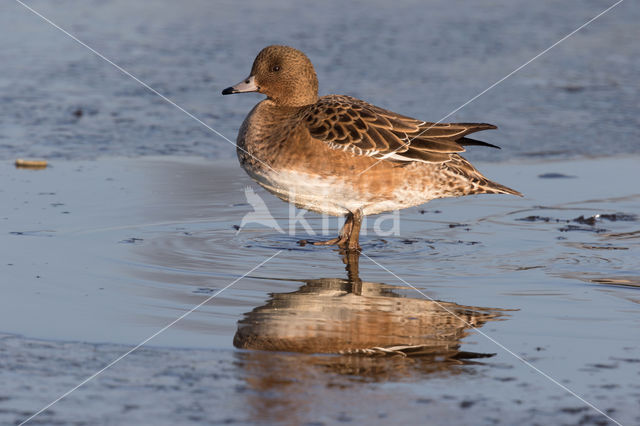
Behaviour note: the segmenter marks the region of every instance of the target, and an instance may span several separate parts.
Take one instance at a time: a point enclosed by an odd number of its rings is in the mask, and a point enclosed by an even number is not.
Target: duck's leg
[[[352,220],[352,226],[348,237],[345,245],[343,246],[348,250],[355,250],[360,251],[361,249],[359,242],[359,235],[361,227],[363,215],[361,210],[357,209],[355,213],[351,214]]]
[[[312,242],[311,244],[316,245],[337,245],[341,247],[346,245],[350,236],[353,224],[353,213],[348,213],[344,224],[339,233],[339,236],[335,238],[329,240]]]
[[[309,242],[305,239],[298,242],[302,245],[309,243],[320,246],[331,245],[337,245],[341,248],[348,250],[361,250],[359,243],[359,235],[363,216],[361,210],[358,210],[354,213],[348,212],[345,223],[339,233],[338,237],[329,240],[321,241]]]

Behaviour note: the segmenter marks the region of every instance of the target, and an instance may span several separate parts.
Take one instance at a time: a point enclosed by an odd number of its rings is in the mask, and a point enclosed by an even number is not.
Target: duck
[[[318,79],[311,60],[300,50],[285,45],[270,45],[261,50],[255,58],[249,76],[237,84],[222,90],[223,95],[257,92],[266,96],[248,114],[239,129],[236,144],[239,164],[255,182],[279,198],[300,208],[323,214],[346,217],[337,237],[329,240],[310,242],[315,245],[334,245],[349,251],[360,251],[359,236],[363,217],[420,205],[434,199],[479,194],[506,194],[522,196],[520,192],[486,178],[468,161],[460,155],[469,146],[499,147],[467,136],[473,133],[497,127],[486,123],[436,123],[424,121],[396,113],[347,95],[318,96]]]

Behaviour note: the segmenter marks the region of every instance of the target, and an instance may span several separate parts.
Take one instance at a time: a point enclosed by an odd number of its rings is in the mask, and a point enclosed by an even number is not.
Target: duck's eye
[[[279,65],[277,65],[273,67],[272,70],[273,72],[277,72],[281,69]]]

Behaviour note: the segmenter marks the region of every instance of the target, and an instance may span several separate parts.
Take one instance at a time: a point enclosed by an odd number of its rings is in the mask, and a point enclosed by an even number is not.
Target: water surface
[[[488,176],[523,192],[527,198],[492,196],[437,201],[400,213],[398,235],[375,235],[372,217],[362,238],[363,254],[356,262],[333,249],[297,245],[299,238],[330,238],[317,231],[337,232],[338,222],[307,214],[312,236],[299,224],[290,236],[289,207],[254,186],[236,164],[233,141],[242,120],[260,95],[222,97],[219,90],[245,78],[256,53],[268,43],[289,44],[304,50],[316,65],[322,94],[345,93],[404,114],[435,122],[614,3],[601,1],[385,2],[176,2],[131,3],[120,0],[73,2],[32,0],[30,5],[222,133],[226,142],[13,1],[0,5],[0,268],[0,424],[21,421],[273,255],[272,259],[34,420],[46,424],[92,423],[143,424],[255,423],[604,424],[605,418],[514,357],[521,357],[624,424],[638,424],[639,380],[640,194],[638,188],[640,46],[637,42],[640,8],[631,0],[623,3],[446,120],[489,122],[501,128],[482,135],[503,150],[473,149],[467,154]],[[252,208],[244,196],[247,185],[265,201],[282,232],[253,223],[237,229]],[[45,157],[52,166],[44,170],[16,170],[11,163],[18,157]]]
[[[321,94],[348,94],[403,114],[429,121],[439,120],[610,6],[614,1],[460,1],[355,2],[348,5],[336,0],[314,3],[283,0],[264,2],[206,1],[135,3],[123,0],[56,1],[31,0],[29,5],[232,140],[246,114],[259,99],[259,95],[221,96],[220,91],[248,76],[255,55],[268,44],[288,44],[307,52],[318,72]],[[120,155],[197,155],[212,158],[234,158],[234,147],[15,2],[7,1],[0,8],[0,62],[0,159],[31,156],[72,159]],[[639,6],[627,0],[446,120],[495,123],[500,129],[484,136],[505,150],[474,150],[474,158],[497,161],[515,157],[569,157],[579,155],[613,155],[640,151],[638,141],[640,86]]]
[[[237,225],[252,208],[245,200],[245,187],[252,184],[239,168],[226,162],[168,158],[61,162],[46,170],[19,170],[5,163],[0,174],[9,184],[2,193],[1,211],[3,296],[0,317],[4,333],[0,408],[3,420],[12,422],[39,408],[170,322],[274,254],[278,255],[53,408],[43,420],[66,422],[78,415],[88,420],[154,418],[160,422],[237,421],[416,421],[474,423],[480,417],[483,422],[602,421],[602,417],[479,333],[483,332],[625,424],[636,422],[640,390],[637,384],[638,364],[639,208],[637,157],[562,162],[479,164],[489,176],[523,191],[528,197],[482,196],[437,201],[400,213],[400,235],[377,236],[368,228],[357,265],[332,248],[297,245],[299,238],[321,238],[298,229],[296,235],[283,234],[258,224],[248,224],[238,232]],[[288,229],[289,207],[253,185],[283,229]],[[322,217],[305,214],[314,230],[322,230]],[[331,232],[337,232],[338,222],[330,221]],[[150,392],[138,397],[139,385]]]

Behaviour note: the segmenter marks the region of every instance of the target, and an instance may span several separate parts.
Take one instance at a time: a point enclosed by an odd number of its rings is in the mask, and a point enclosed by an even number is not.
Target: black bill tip
[[[232,87],[227,87],[229,88],[225,88],[222,92],[222,95],[227,95],[236,93],[234,88]]]

